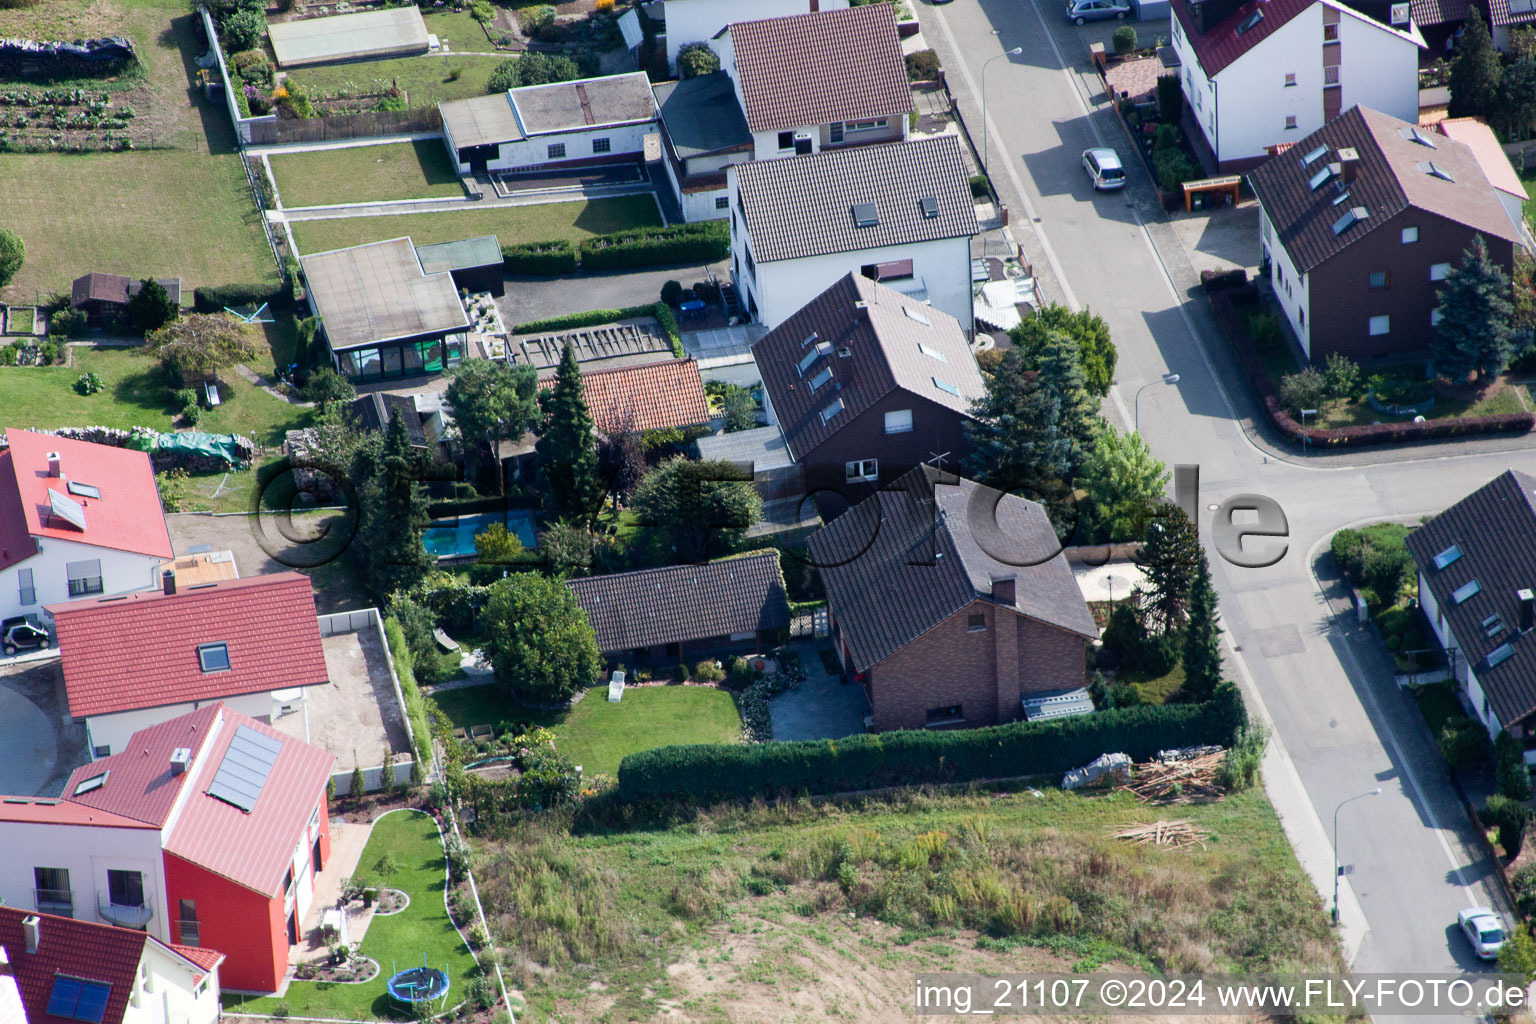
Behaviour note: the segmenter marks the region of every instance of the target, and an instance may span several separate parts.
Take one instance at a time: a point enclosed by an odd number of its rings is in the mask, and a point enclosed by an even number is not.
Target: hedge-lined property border
[[[567,240],[541,241],[502,246],[504,266],[507,272],[534,275],[554,275],[575,273],[578,269],[588,271],[714,262],[725,258],[729,253],[729,230],[725,221],[708,221],[699,223],[633,229],[590,237],[577,244]]]
[[[622,320],[648,316],[656,319],[661,330],[668,337],[675,358],[686,358],[686,353],[682,345],[679,325],[673,312],[665,303],[658,303],[624,308],[594,310],[564,314],[524,323],[512,328],[511,334],[552,333],[612,323]]]
[[[1300,426],[1290,414],[1278,392],[1277,386],[1264,367],[1236,309],[1237,299],[1257,300],[1259,292],[1253,284],[1243,284],[1233,287],[1207,282],[1207,292],[1216,318],[1244,369],[1273,425],[1288,440],[1297,444],[1332,448],[1357,447],[1488,434],[1528,432],[1536,423],[1536,416],[1530,413],[1513,413],[1412,422],[1369,424],[1327,429]]]
[[[1024,722],[967,730],[917,730],[857,735],[838,740],[775,742],[753,745],[693,745],[664,747],[627,755],[618,771],[620,797],[628,801],[643,799],[736,799],[859,791],[898,785],[959,782],[1061,773],[1109,752],[1124,752],[1136,761],[1148,760],[1160,750],[1204,744],[1231,745],[1248,722],[1242,696],[1236,687],[1227,682],[1206,704],[1148,705],[1038,722]]]
[[[405,640],[402,628],[397,620],[392,616],[383,619],[384,634],[394,660],[405,712],[411,723],[417,761],[421,764],[424,778],[433,762],[432,735],[424,698],[414,675],[413,657]]]

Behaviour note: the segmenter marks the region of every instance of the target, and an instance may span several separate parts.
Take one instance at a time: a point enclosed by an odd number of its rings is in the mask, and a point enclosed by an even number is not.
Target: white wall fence
[[[397,672],[379,610],[375,607],[365,609],[318,615],[317,619],[321,636],[325,637],[355,633],[372,633],[376,638],[388,667],[394,698],[402,720],[410,747],[409,755],[397,759],[394,764],[395,786],[401,786],[408,782],[415,759],[416,746],[413,727],[404,701]],[[383,765],[363,769],[364,792],[373,792],[382,788]],[[350,795],[352,788],[352,769],[333,772],[332,778],[337,796]]]
[[[227,109],[238,136],[239,145],[243,147],[251,143],[251,126],[253,122],[277,120],[275,114],[246,118],[241,116],[234,92],[238,88],[243,90],[244,80],[230,74],[218,36],[217,29],[207,9],[201,5],[198,9],[212,51],[216,58],[219,70],[224,83],[223,93]]]

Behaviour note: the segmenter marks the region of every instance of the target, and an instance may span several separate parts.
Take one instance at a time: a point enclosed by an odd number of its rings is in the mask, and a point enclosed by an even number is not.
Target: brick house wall
[[[1020,695],[1083,685],[1086,639],[979,598],[868,670],[866,688],[873,710],[873,731],[926,728],[930,709],[961,705],[964,728],[993,725],[1020,719]],[[974,614],[982,614],[986,629],[971,632],[969,619]]]

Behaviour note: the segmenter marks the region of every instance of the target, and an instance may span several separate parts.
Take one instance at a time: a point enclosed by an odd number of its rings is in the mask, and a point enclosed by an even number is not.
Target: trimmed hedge
[[[1536,415],[1524,412],[1410,422],[1367,424],[1331,429],[1303,427],[1295,420],[1279,395],[1276,384],[1265,369],[1235,307],[1237,300],[1256,300],[1258,292],[1252,284],[1212,292],[1209,297],[1218,322],[1233,348],[1276,429],[1291,442],[1301,444],[1305,438],[1308,445],[1333,448],[1356,447],[1378,444],[1394,444],[1486,434],[1529,432],[1536,424]]]
[[[620,798],[630,801],[643,798],[707,800],[858,791],[888,786],[960,782],[1066,772],[1105,753],[1124,752],[1137,761],[1149,760],[1158,750],[1212,743],[1230,745],[1248,722],[1241,695],[1234,685],[1222,684],[1211,701],[1198,705],[1146,705],[1059,719],[953,731],[916,730],[851,736],[840,740],[775,742],[753,745],[689,745],[658,748],[625,756],[618,769]]]
[[[580,251],[582,269],[589,271],[689,263],[714,262],[725,258],[729,252],[729,224],[724,221],[708,221],[699,223],[636,229],[588,238],[582,241]]]
[[[505,270],[509,273],[536,275],[553,275],[573,273],[577,267],[577,249],[569,239],[502,246],[502,252]]]
[[[223,308],[247,304],[280,303],[288,297],[288,286],[285,281],[274,286],[270,284],[229,284],[217,286],[200,286],[194,289],[194,308],[198,313],[220,312]]]

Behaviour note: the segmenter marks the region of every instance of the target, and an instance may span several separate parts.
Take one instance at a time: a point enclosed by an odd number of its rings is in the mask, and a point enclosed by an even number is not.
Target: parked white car
[[[1458,925],[1467,938],[1477,956],[1481,959],[1487,961],[1495,960],[1506,940],[1506,936],[1499,919],[1492,909],[1485,907],[1470,907],[1458,913]]]

